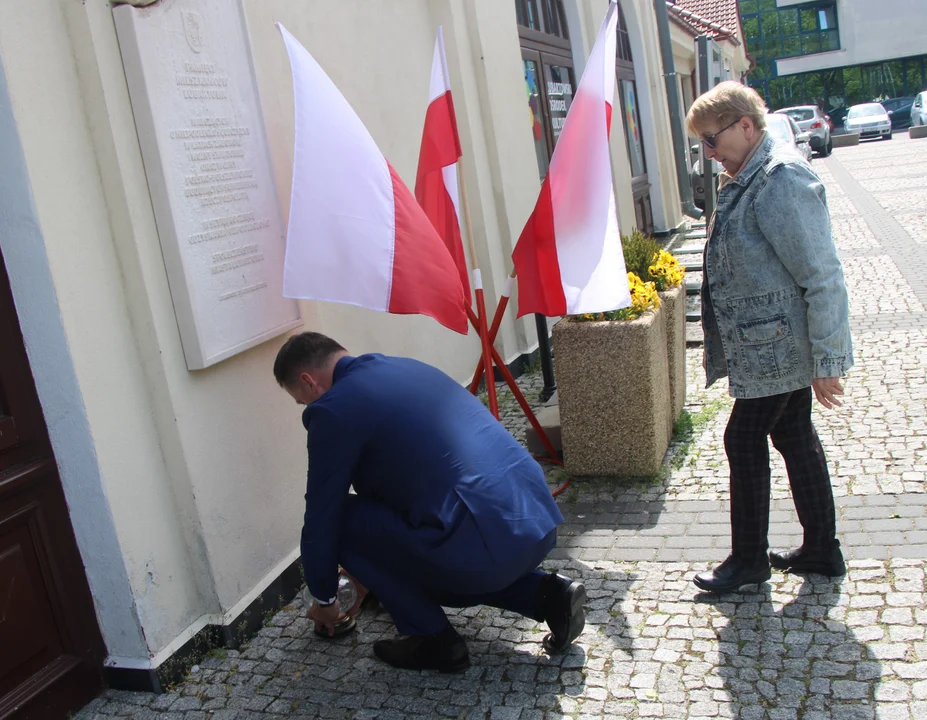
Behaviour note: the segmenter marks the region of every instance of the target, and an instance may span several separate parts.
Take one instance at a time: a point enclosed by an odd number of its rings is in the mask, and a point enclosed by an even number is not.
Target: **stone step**
[[[701,299],[700,294],[687,294],[685,304],[687,321],[690,317],[690,315],[697,315],[700,320],[701,306]]]
[[[687,323],[692,322],[701,322],[701,310],[700,301],[697,296],[687,296],[686,301],[686,315],[685,315]]]
[[[687,322],[685,327],[686,333],[686,342],[687,346],[699,346],[703,344],[703,335],[700,321],[693,322]]]
[[[548,438],[558,453],[562,453],[562,446],[559,410],[559,403],[549,401],[536,414],[539,423],[546,433]],[[529,423],[526,429],[526,439],[528,451],[535,455],[547,457],[548,453],[538,434]]]
[[[678,257],[683,256],[696,255],[701,256],[704,249],[704,242],[700,243],[688,243],[681,246],[673,251],[673,254]]]

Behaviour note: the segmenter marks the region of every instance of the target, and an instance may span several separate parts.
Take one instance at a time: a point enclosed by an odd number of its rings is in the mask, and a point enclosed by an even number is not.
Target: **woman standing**
[[[710,222],[701,295],[707,385],[727,375],[735,403],[723,438],[730,467],[732,553],[720,566],[695,576],[694,585],[709,592],[723,592],[770,579],[770,568],[837,576],[846,572],[836,533],[835,505],[825,456],[811,419],[812,393],[826,409],[840,407],[843,388],[840,379],[853,364],[847,295],[842,267],[834,244],[823,185],[808,163],[787,146],[776,142],[765,130],[767,108],[755,90],[735,82],[724,82],[696,99],[687,116],[688,129],[705,145],[705,157],[723,164],[716,213]],[[785,460],[792,494],[805,537],[801,547],[787,552],[768,552],[770,481],[768,436]]]

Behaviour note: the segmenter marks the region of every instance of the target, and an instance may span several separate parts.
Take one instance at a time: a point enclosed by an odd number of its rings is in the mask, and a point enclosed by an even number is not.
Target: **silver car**
[[[797,124],[790,116],[772,113],[767,116],[767,131],[777,140],[792,147],[796,152],[810,162],[812,158],[812,152],[810,144],[811,135],[806,132],[801,132]]]
[[[766,116],[767,130],[772,137],[790,146],[810,163],[812,158],[812,152],[810,142],[811,134],[801,132],[797,124],[788,115],[778,115],[771,113]],[[695,205],[700,209],[705,210],[705,187],[699,159],[699,144],[690,146],[690,159],[692,166],[690,173],[690,182],[692,187]],[[713,173],[716,177],[723,169],[716,160],[712,159]]]
[[[878,137],[892,139],[892,126],[888,111],[879,103],[865,103],[853,106],[849,109],[845,122],[846,133],[859,133],[860,139]]]
[[[819,107],[812,105],[807,105],[778,109],[776,113],[787,115],[793,119],[801,132],[807,132],[811,135],[810,143],[811,149],[825,157],[831,154],[833,147],[829,123],[823,112]]]
[[[927,91],[923,91],[916,96],[911,111],[911,123],[913,127],[927,125]]]

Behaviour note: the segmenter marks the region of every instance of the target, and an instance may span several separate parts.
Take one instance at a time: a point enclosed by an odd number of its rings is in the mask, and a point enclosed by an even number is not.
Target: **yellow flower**
[[[684,279],[685,271],[676,258],[670,253],[665,250],[660,250],[654,258],[654,262],[648,269],[649,273],[654,279],[658,290],[663,290],[675,287],[681,284]]]
[[[659,308],[660,301],[656,285],[654,281],[643,282],[639,276],[632,272],[628,272],[627,276],[631,299],[631,305],[623,309],[601,313],[588,313],[576,316],[576,319],[585,321],[592,320],[607,320],[611,321],[624,320],[633,320],[649,310]]]

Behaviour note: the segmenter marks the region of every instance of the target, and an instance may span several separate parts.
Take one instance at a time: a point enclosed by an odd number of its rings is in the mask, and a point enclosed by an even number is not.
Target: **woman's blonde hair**
[[[696,99],[688,112],[686,120],[688,132],[694,136],[699,135],[702,129],[713,124],[723,127],[745,116],[750,117],[759,131],[765,129],[768,109],[764,101],[756,91],[748,86],[732,81],[724,81]]]

